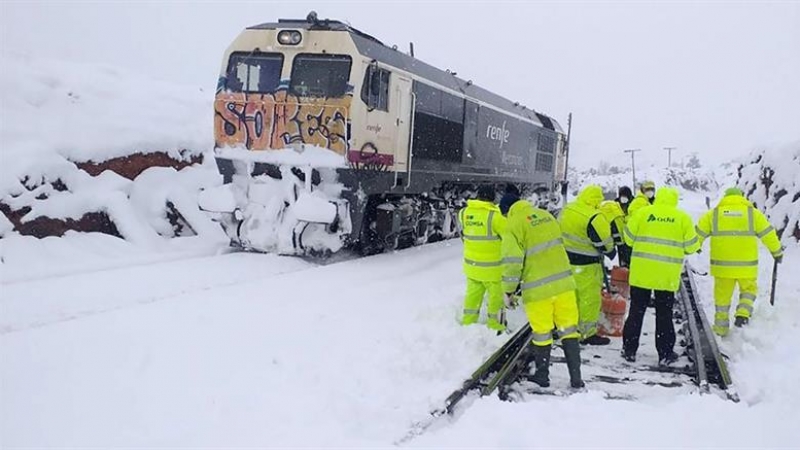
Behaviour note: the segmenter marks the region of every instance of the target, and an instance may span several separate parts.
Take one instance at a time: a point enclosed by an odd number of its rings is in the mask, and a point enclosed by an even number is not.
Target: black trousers
[[[618,248],[619,263],[621,267],[630,267],[630,262],[632,250],[631,248],[625,244],[620,244]]]
[[[656,318],[656,334],[655,338],[656,348],[660,359],[668,355],[673,351],[676,339],[674,325],[672,319],[675,299],[674,292],[644,289],[639,287],[631,286],[631,301],[629,313],[624,325],[623,334],[623,350],[628,354],[635,354],[638,348],[644,318],[651,295],[654,291],[655,296]]]

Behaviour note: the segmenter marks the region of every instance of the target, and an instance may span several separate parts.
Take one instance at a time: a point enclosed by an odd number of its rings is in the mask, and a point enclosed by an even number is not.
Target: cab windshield
[[[350,76],[351,58],[346,55],[314,54],[299,54],[294,59],[290,86],[291,92],[299,96],[314,97],[343,97],[346,93]]]
[[[226,82],[226,89],[233,92],[260,93],[273,93],[277,90],[280,83],[281,72],[283,63],[283,55],[275,53],[245,52],[236,52],[231,55],[228,66]]]

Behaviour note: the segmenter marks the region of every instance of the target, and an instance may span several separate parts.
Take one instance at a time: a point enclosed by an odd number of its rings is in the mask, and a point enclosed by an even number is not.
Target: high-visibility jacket
[[[634,198],[629,206],[628,211],[628,216],[629,218],[633,217],[636,212],[648,206],[652,206],[650,200],[640,191]]]
[[[631,217],[625,229],[625,241],[632,248],[629,281],[631,286],[649,289],[676,292],[680,285],[680,278],[684,256],[695,252],[701,247],[691,217],[677,207],[679,194],[675,188],[663,187],[658,190],[654,204],[643,208]]]
[[[505,292],[513,292],[519,287],[522,292],[523,302],[547,299],[567,291],[575,290],[576,286],[572,276],[571,267],[563,244],[561,230],[555,218],[547,211],[534,207],[528,201],[520,200],[513,204],[508,213],[508,222],[502,240],[504,271],[502,280]]]
[[[741,195],[730,195],[723,198],[716,208],[709,211],[701,217],[696,228],[701,244],[705,238],[711,237],[711,275],[722,278],[755,279],[758,275],[758,249],[757,239],[760,239],[775,257],[781,256],[781,245],[774,228],[763,214],[753,206],[751,202]]]
[[[463,267],[466,277],[479,281],[500,281],[502,276],[501,239],[500,235],[505,228],[506,221],[497,206],[490,202],[478,200],[468,200],[467,206],[460,211],[459,216],[464,244],[464,254]]]
[[[624,242],[622,235],[625,225],[625,214],[621,206],[618,202],[612,200],[600,202],[599,209],[611,226],[611,233],[613,240],[616,245],[622,245]]]
[[[610,229],[610,224],[597,208],[603,200],[602,189],[596,185],[590,185],[583,189],[579,194],[576,200],[566,205],[560,214],[558,220],[561,227],[565,247],[574,265],[579,260],[582,264],[599,263],[602,254],[613,251],[614,247]]]

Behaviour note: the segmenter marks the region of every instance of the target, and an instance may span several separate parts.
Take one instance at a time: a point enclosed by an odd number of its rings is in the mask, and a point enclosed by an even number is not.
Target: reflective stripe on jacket
[[[604,253],[612,251],[614,247],[610,229],[610,224],[597,208],[604,198],[600,186],[590,185],[580,192],[576,200],[566,205],[559,216],[558,220],[561,227],[564,241],[564,246],[569,254],[590,258],[591,263],[599,262],[599,257]],[[589,236],[589,229],[590,225],[599,238],[599,242],[593,242]]]
[[[758,246],[757,242],[759,238],[774,256],[781,255],[781,244],[773,227],[763,213],[753,207],[752,203],[741,195],[730,195],[723,198],[717,207],[704,214],[698,222],[696,230],[702,242],[706,238],[711,238],[711,274],[716,277],[724,278],[753,279],[758,277]]]
[[[514,292],[519,285],[524,302],[546,299],[570,290],[574,290],[576,286],[573,279],[570,264],[562,240],[562,233],[557,221],[549,212],[532,206],[529,202],[521,200],[514,203],[508,212],[508,221],[502,242],[504,267],[503,284],[505,292]]]
[[[504,230],[506,221],[497,206],[490,202],[478,200],[468,200],[467,206],[460,211],[459,216],[462,232],[462,237],[464,244],[464,256],[463,267],[466,277],[479,281],[500,281],[502,275],[501,240],[500,235]]]
[[[626,242],[632,249],[630,269],[630,285],[642,288],[675,292],[679,288],[680,278],[684,256],[696,252],[700,245],[691,216],[677,208],[679,194],[675,188],[663,187],[658,190],[654,204],[643,208],[630,218],[624,234]]]

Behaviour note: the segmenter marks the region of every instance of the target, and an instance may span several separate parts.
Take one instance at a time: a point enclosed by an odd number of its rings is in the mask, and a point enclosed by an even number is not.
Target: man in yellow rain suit
[[[554,328],[561,340],[567,363],[571,386],[576,389],[585,386],[581,378],[578,314],[575,292],[576,287],[568,257],[563,244],[561,230],[555,218],[547,211],[534,207],[529,202],[517,199],[509,203],[507,227],[502,239],[504,269],[503,278],[503,290],[510,296],[519,290],[522,295],[522,303],[533,332],[532,340],[535,365],[533,380],[542,387],[549,387],[549,365]]]
[[[645,181],[640,186],[640,191],[633,200],[628,208],[628,216],[632,218],[634,214],[641,209],[654,203],[655,197],[655,183],[652,181]]]
[[[584,188],[579,194],[576,200],[566,205],[559,216],[559,221],[562,231],[564,243],[576,283],[579,314],[579,329],[583,344],[598,345],[607,345],[610,341],[607,337],[597,336],[597,325],[601,308],[601,293],[604,275],[602,265],[603,255],[606,254],[613,258],[615,251],[609,223],[601,212],[597,208],[603,200],[603,192],[599,185],[591,185]]]
[[[467,200],[467,206],[461,210],[459,214],[464,248],[463,270],[467,278],[462,324],[467,325],[477,323],[484,296],[488,292],[487,325],[490,329],[500,331],[505,330],[503,290],[501,284],[502,272],[501,241],[500,234],[504,231],[506,222],[499,209],[494,203],[496,189],[491,185],[481,185],[477,192],[477,199]]]
[[[724,336],[728,334],[730,324],[729,313],[732,295],[737,284],[739,288],[739,300],[735,315],[735,324],[738,328],[748,323],[757,297],[758,255],[757,238],[768,248],[774,258],[780,262],[782,258],[781,244],[773,227],[765,216],[751,204],[738,188],[729,188],[716,208],[709,211],[699,220],[696,230],[702,242],[707,238],[711,237],[711,274],[714,278],[714,295],[716,310],[713,329],[717,335]]]
[[[623,345],[622,356],[629,362],[635,361],[645,313],[651,296],[655,296],[656,318],[656,347],[659,358],[659,365],[668,365],[674,362],[678,356],[674,351],[675,333],[673,321],[673,307],[675,299],[675,292],[679,289],[684,257],[699,250],[700,245],[691,217],[678,207],[679,194],[675,188],[663,187],[659,190],[654,204],[643,208],[630,218],[625,229],[625,239],[632,248],[632,255],[630,271],[631,300],[630,309],[623,330]]]

